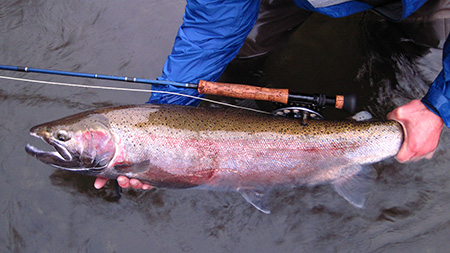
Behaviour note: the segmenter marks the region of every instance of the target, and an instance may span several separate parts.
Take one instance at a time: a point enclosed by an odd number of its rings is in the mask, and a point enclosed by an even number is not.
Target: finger
[[[142,187],[142,190],[149,190],[153,188],[152,186],[148,184],[144,184]]]
[[[395,158],[398,162],[403,163],[410,162],[412,158],[416,156],[416,153],[411,150],[410,149],[407,142],[405,141],[402,145],[400,149]]]
[[[94,183],[94,187],[97,189],[100,189],[101,188],[107,183],[108,179],[100,177],[97,177]]]
[[[388,120],[396,120],[395,113],[395,111],[391,111],[393,112],[388,113],[386,117]]]
[[[396,157],[395,157],[398,162],[403,163],[410,162],[414,156],[415,155],[409,152],[399,152]]]
[[[140,181],[136,179],[130,179],[130,183],[131,187],[133,187],[135,189],[142,189],[142,188],[144,184]]]
[[[403,123],[399,121],[396,121],[402,126],[403,132],[403,144],[402,144],[400,149],[396,156],[397,161],[401,162],[399,163],[404,163],[409,161],[415,154],[415,153],[410,150],[408,144],[409,146],[408,139],[408,133]],[[392,120],[395,120],[395,117],[388,117]]]
[[[435,151],[431,152],[421,156],[416,156],[410,159],[411,161],[415,162],[425,158],[426,159],[431,159],[433,156]]]
[[[130,182],[128,181],[130,181],[127,177],[123,176],[119,176],[117,179],[117,181],[120,187],[125,188],[129,188],[130,186]]]
[[[417,152],[413,152],[407,147],[403,148],[403,146],[397,155],[396,158],[399,162],[403,163],[410,162],[415,162],[425,158],[426,159],[432,159],[433,156],[435,152],[435,150],[434,150],[431,152],[425,154],[421,154]]]
[[[428,159],[432,159],[432,157],[433,157],[436,150],[433,151],[425,155],[424,158],[430,160]]]
[[[402,108],[398,107],[396,108],[392,111],[386,115],[386,118],[389,120],[394,120],[399,122],[400,124],[402,120],[399,118],[402,116],[400,116],[402,112]]]
[[[399,119],[398,114],[400,110],[400,108],[396,108],[386,116],[388,120],[394,120],[398,122],[401,126],[403,131],[403,143],[400,149],[395,158],[398,162],[403,163],[410,162],[411,160],[416,154],[410,150],[408,144],[409,146],[408,140],[409,140],[408,136],[408,132],[403,121]]]

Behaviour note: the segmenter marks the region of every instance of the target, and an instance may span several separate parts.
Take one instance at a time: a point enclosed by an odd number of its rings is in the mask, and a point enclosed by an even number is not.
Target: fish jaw
[[[62,169],[73,171],[83,170],[80,163],[68,150],[65,146],[58,142],[53,140],[48,133],[45,132],[39,135],[38,132],[32,129],[30,135],[40,139],[54,147],[56,151],[44,151],[37,148],[29,144],[26,145],[25,150],[28,154],[34,157],[40,161],[51,166]]]
[[[114,141],[111,137],[110,133],[101,128],[91,129],[86,129],[74,132],[67,132],[67,135],[70,135],[67,140],[58,139],[54,132],[60,130],[50,130],[50,128],[41,126],[35,126],[30,131],[30,135],[42,140],[53,147],[55,151],[47,151],[41,150],[29,144],[26,145],[25,150],[28,154],[34,157],[40,161],[56,168],[94,176],[99,175],[108,165],[114,154],[115,150]]]
[[[77,172],[80,171],[86,171],[90,170],[86,168],[81,168],[80,163],[77,161],[73,159],[66,159],[62,156],[60,152],[54,151],[44,151],[40,150],[33,146],[29,144],[27,144],[25,148],[25,151],[30,155],[34,157],[40,161],[44,163],[60,169],[68,170]]]

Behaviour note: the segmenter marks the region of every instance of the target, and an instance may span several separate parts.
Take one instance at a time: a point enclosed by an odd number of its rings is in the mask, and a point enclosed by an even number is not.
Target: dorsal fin
[[[360,111],[351,117],[351,119],[358,122],[362,122],[371,121],[373,118],[372,114],[367,111]]]

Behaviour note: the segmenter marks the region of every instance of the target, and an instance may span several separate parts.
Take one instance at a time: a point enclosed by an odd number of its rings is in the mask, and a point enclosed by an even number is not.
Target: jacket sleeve
[[[443,69],[433,83],[425,96],[422,101],[429,109],[438,115],[442,118],[447,127],[450,127],[450,35],[449,35],[444,46],[443,53]]]
[[[157,79],[180,82],[191,83],[197,83],[201,79],[211,81],[215,81],[220,77],[228,63],[237,55],[246,37],[252,28],[257,18],[260,0],[188,0],[183,19],[183,23],[179,29],[173,48],[172,52],[168,57],[164,66],[162,76]],[[197,105],[200,100],[174,95],[170,95],[157,93],[153,93],[148,103],[165,103],[189,105]],[[158,86],[154,85],[151,90],[168,91],[182,93],[194,96],[199,96],[198,92],[194,89],[179,88],[172,86]]]

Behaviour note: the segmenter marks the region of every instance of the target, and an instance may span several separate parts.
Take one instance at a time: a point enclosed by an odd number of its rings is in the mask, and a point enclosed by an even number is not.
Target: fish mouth
[[[59,142],[55,140],[51,140],[47,138],[38,135],[34,133],[29,133],[35,137],[41,139],[45,142],[54,147],[55,151],[47,151],[41,150],[28,143],[25,147],[25,151],[30,155],[34,157],[40,161],[44,163],[60,169],[80,172],[85,171],[89,171],[93,168],[84,168],[81,161],[79,157],[72,155],[66,147]]]

